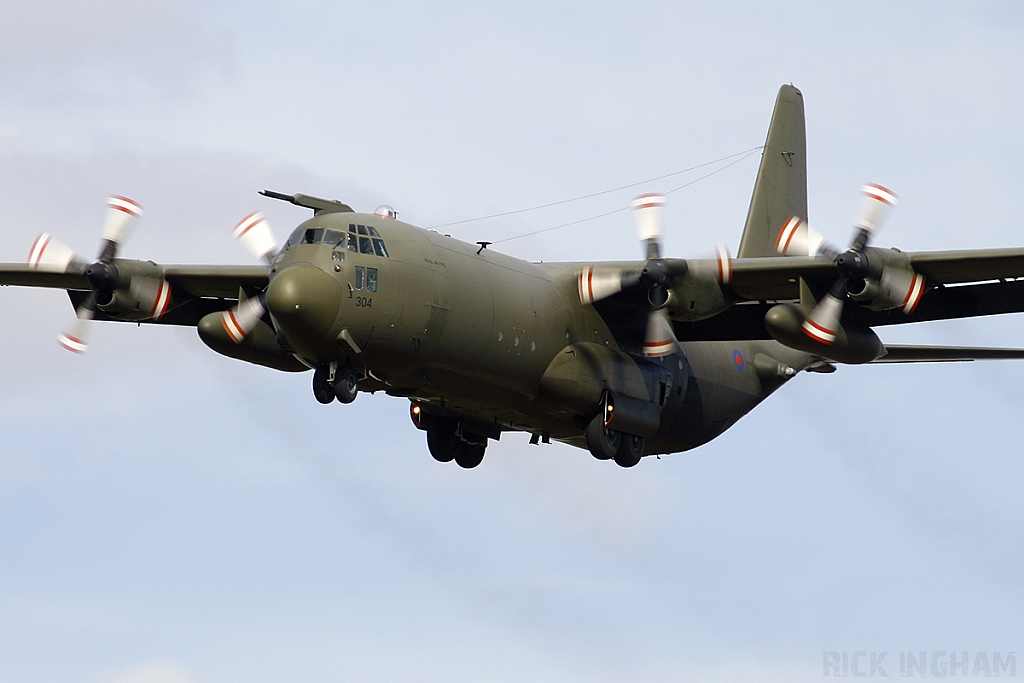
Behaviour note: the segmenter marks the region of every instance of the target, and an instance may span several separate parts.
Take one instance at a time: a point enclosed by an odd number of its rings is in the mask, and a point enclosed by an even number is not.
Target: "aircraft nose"
[[[336,321],[343,294],[340,284],[325,271],[308,264],[293,264],[278,272],[267,289],[267,301],[268,309],[289,342],[298,350],[310,347],[321,341]]]

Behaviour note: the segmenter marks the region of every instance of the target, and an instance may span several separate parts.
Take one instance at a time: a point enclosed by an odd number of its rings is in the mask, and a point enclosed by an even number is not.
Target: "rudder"
[[[787,219],[794,215],[807,219],[806,148],[805,121],[802,93],[792,85],[784,85],[780,88],[771,121],[738,253],[739,258],[752,258],[777,256],[774,246],[777,234]]]

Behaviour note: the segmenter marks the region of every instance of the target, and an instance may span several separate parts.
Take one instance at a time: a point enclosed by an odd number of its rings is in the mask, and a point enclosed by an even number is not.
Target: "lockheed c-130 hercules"
[[[435,459],[469,468],[481,463],[488,440],[510,431],[530,432],[532,443],[554,439],[588,449],[596,457],[630,468],[646,455],[686,451],[714,439],[798,372],[831,372],[837,364],[1024,358],[1024,350],[883,345],[872,327],[1024,311],[1024,248],[914,253],[871,246],[869,242],[897,196],[881,185],[866,185],[853,239],[845,250],[830,245],[807,224],[805,135],[802,93],[788,84],[779,91],[737,257],[720,248],[714,258],[682,260],[662,256],[660,214],[664,197],[648,194],[633,201],[645,260],[608,263],[531,263],[401,222],[388,206],[365,215],[338,201],[265,191],[261,193],[314,211],[279,248],[261,214],[251,214],[236,227],[235,235],[265,266],[162,266],[152,262],[119,258],[118,252],[142,208],[127,197],[111,197],[98,260],[90,263],[44,232],[32,245],[28,264],[0,265],[0,284],[67,289],[78,317],[58,341],[69,350],[84,353],[90,320],[104,320],[196,326],[201,340],[220,354],[283,371],[313,370],[313,393],[320,403],[351,403],[360,391],[381,391],[411,400],[411,415]]]

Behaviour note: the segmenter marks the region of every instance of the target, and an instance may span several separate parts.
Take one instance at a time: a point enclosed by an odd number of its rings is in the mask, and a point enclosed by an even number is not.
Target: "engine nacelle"
[[[852,259],[846,265],[848,269],[847,294],[859,305],[874,311],[881,311],[901,308],[907,316],[914,312],[926,289],[926,279],[914,271],[907,256],[896,249],[865,248],[862,252],[848,251],[838,257],[837,263],[842,267],[845,259]]]
[[[765,316],[764,325],[771,336],[781,343],[792,348],[843,363],[858,364],[870,362],[884,354],[884,346],[876,334],[868,327],[850,322],[839,324],[834,341],[830,344],[826,344],[808,335],[803,328],[805,314],[797,307],[791,304],[779,304],[770,309]]]
[[[914,312],[925,291],[926,279],[912,270],[895,266],[887,266],[879,278],[859,278],[847,280],[847,290],[850,297],[860,305],[871,310],[880,311],[900,308],[908,315]]]
[[[687,260],[687,271],[684,276],[676,277],[669,289],[669,299],[667,305],[670,317],[676,321],[689,322],[707,319],[728,309],[733,303],[725,294],[722,286],[731,283],[731,262],[727,253],[720,252],[717,259]]]
[[[159,320],[172,306],[172,287],[163,277],[163,270],[154,262],[131,260],[117,260],[112,262],[98,262],[88,266],[84,272],[94,291],[94,303],[97,309],[114,319],[131,321],[138,320]]]

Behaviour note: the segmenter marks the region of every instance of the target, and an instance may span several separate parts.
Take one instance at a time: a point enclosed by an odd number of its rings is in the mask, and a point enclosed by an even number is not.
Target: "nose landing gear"
[[[340,366],[333,362],[329,364],[318,366],[313,373],[312,388],[316,400],[322,404],[331,404],[335,399],[344,404],[352,403],[356,399],[358,388],[358,376],[354,368],[348,364]]]

